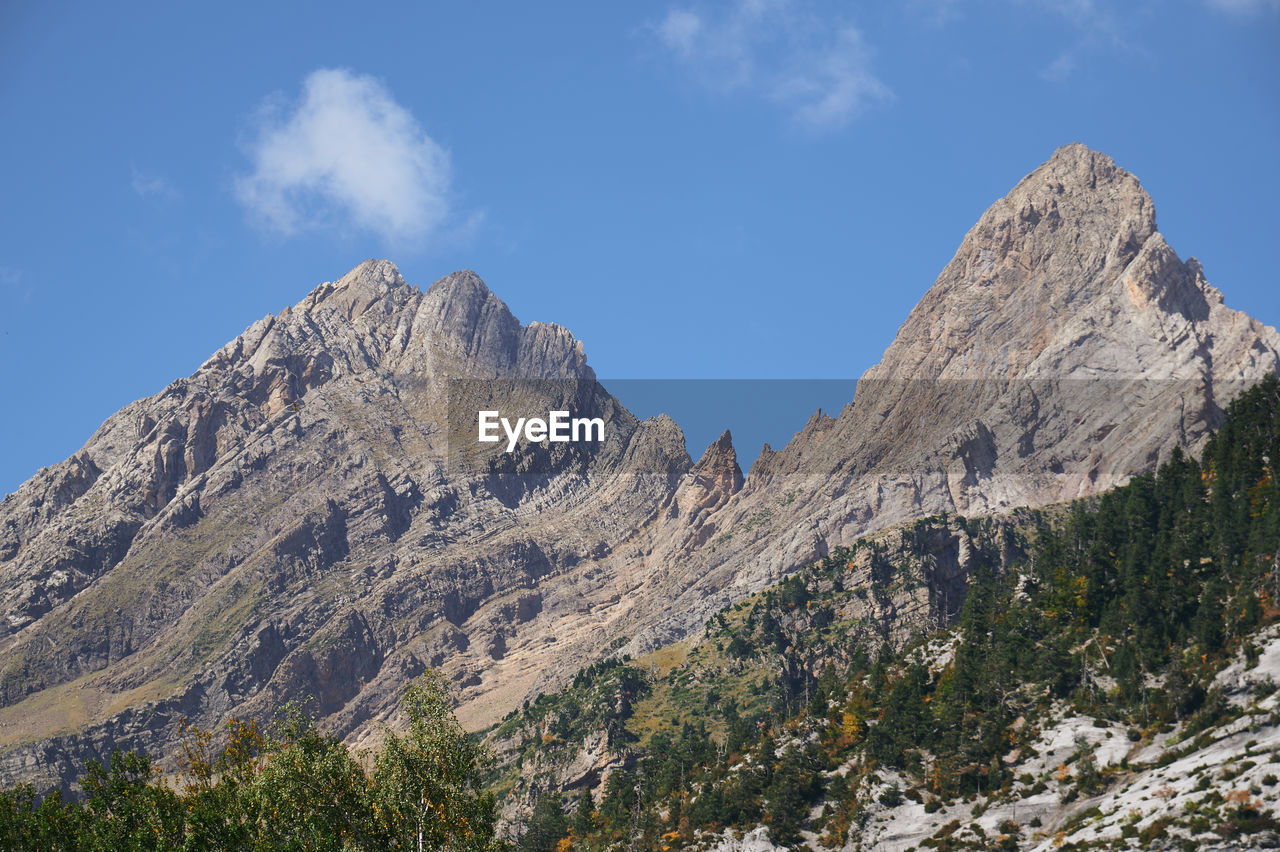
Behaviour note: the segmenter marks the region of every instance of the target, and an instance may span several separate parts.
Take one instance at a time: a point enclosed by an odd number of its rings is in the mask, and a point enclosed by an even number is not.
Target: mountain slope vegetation
[[[901,528],[891,538],[868,539],[811,564],[778,585],[713,617],[702,636],[642,658],[592,666],[580,673],[570,690],[542,697],[511,716],[490,735],[505,760],[504,794],[557,802],[578,816],[560,825],[571,849],[737,847],[733,835],[764,826],[772,844],[818,848],[1032,848],[1047,841],[1061,848],[1202,848],[1213,842],[1280,843],[1273,802],[1280,793],[1280,724],[1274,678],[1280,668],[1280,497],[1272,461],[1280,457],[1280,384],[1271,376],[1236,400],[1199,461],[1177,452],[1157,471],[1091,500],[998,518],[934,517]],[[974,566],[957,616],[942,630],[924,620],[907,636],[874,617],[876,606],[907,586],[928,587],[935,569],[937,532],[966,529]],[[537,837],[561,810],[543,806],[526,819]],[[873,583],[847,582],[869,553]],[[903,816],[918,830],[903,832]]]
[[[449,714],[445,689],[434,679],[408,692],[408,736],[388,732],[369,773],[339,741],[296,712],[270,737],[248,723],[232,724],[220,749],[209,732],[189,731],[181,776],[160,779],[143,753],[117,754],[108,766],[91,763],[83,776],[84,804],[37,796],[28,784],[0,796],[0,832],[18,849],[36,839],[48,848],[413,848],[419,843],[476,849],[493,846],[494,801],[529,805],[509,820],[519,849],[740,848],[923,849],[1266,848],[1280,843],[1274,803],[1280,769],[1280,606],[1280,496],[1271,459],[1280,458],[1280,381],[1271,376],[1235,401],[1198,462],[1178,452],[1156,472],[1088,501],[994,518],[931,517],[836,551],[764,592],[717,613],[700,636],[638,659],[617,656],[582,669],[567,689],[527,702],[488,734],[501,762],[484,777],[482,754]],[[950,568],[962,562],[968,573],[960,589]]]

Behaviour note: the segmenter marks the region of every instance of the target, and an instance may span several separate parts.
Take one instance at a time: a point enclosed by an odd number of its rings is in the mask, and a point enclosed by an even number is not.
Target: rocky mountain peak
[[[370,259],[361,263],[336,281],[321,283],[297,305],[286,307],[273,319],[282,323],[297,315],[304,325],[314,326],[314,322],[308,323],[301,318],[339,320],[333,331],[342,331],[341,323],[350,323],[368,312],[372,312],[372,319],[393,314],[420,299],[420,292],[404,280],[395,264],[387,260]]]
[[[717,440],[707,447],[699,461],[690,469],[675,497],[675,513],[690,531],[705,533],[700,540],[713,531],[714,527],[701,530],[704,521],[712,513],[727,503],[743,488],[744,476],[738,464],[730,430],[725,430]]]
[[[318,286],[302,304],[315,304],[328,301],[335,297],[358,295],[366,297],[374,297],[385,296],[393,290],[411,289],[393,262],[371,258],[359,264],[335,282],[327,282]]]
[[[1068,218],[1083,230],[1099,234],[1110,232],[1106,258],[1108,266],[1123,265],[1130,261],[1141,247],[1157,230],[1154,204],[1135,176],[1118,166],[1109,156],[1092,150],[1080,143],[1072,143],[1058,149],[1044,164],[1025,178],[1007,197],[1008,209],[1016,209],[1018,219],[1033,222],[1043,215],[1055,219]]]
[[[0,739],[0,775],[65,779],[74,759],[107,757],[110,745],[170,749],[184,717],[211,728],[232,712],[264,720],[287,698],[316,695],[333,729],[359,743],[415,673],[440,667],[459,689],[467,722],[480,727],[613,648],[635,653],[696,631],[717,609],[878,528],[943,511],[976,514],[1090,494],[1154,465],[1175,446],[1197,448],[1234,390],[1277,369],[1280,335],[1224,305],[1195,261],[1182,262],[1157,232],[1152,202],[1133,175],[1080,144],[1063,147],[986,211],[837,418],[817,413],[784,449],[764,451],[745,483],[727,430],[691,469],[680,429],[665,416],[640,423],[595,382],[580,341],[558,324],[521,323],[473,271],[455,271],[421,292],[388,261],[368,260],[292,307],[254,323],[195,373],[113,415],[76,456],[39,474],[0,504]],[[519,386],[541,412],[550,397],[607,420],[609,440],[588,452],[500,451],[479,466],[456,465],[450,417],[459,379],[570,379]],[[96,708],[71,735],[58,719],[29,709],[67,704]],[[464,383],[480,398],[490,382]]]
[[[946,499],[967,507],[977,493],[984,502],[1001,489],[981,484],[1003,465],[1023,466],[1052,450],[1050,466],[1059,476],[1073,458],[1084,481],[1063,475],[1057,491],[1009,492],[996,503],[1061,498],[1094,489],[1104,472],[1119,478],[1147,469],[1169,449],[1169,435],[1194,448],[1220,416],[1220,403],[1277,366],[1280,340],[1275,330],[1226,307],[1195,261],[1183,262],[1156,229],[1154,204],[1137,179],[1104,155],[1077,143],[1062,147],[983,213],[931,288],[912,311],[881,360],[859,382],[854,409],[842,413],[836,434],[870,433],[861,450],[870,467],[916,470],[937,452],[957,459]],[[789,457],[827,453],[817,447],[825,430],[810,424]],[[1086,420],[1103,425],[1087,436],[1077,426]]]
[[[1119,167],[1111,157],[1080,142],[1070,142],[1056,149],[1046,161],[1028,175],[1028,179],[1038,177],[1051,177],[1069,187],[1073,185],[1079,188],[1096,189],[1099,185],[1112,184],[1137,184],[1136,178],[1130,173]]]
[[[415,334],[429,337],[441,345],[443,359],[451,361],[455,374],[463,376],[505,376],[509,377],[594,379],[594,374],[587,365],[582,344],[565,328],[556,324],[533,322],[523,327],[502,300],[492,293],[478,275],[469,270],[461,270],[438,280],[427,289],[414,321]]]
[[[850,403],[834,419],[816,413],[783,449],[762,451],[739,492],[709,512],[684,511],[690,533],[677,548],[661,551],[668,564],[687,565],[688,589],[673,606],[665,595],[663,611],[679,613],[688,631],[739,590],[757,590],[775,581],[788,569],[896,522],[942,512],[987,513],[1094,494],[1154,467],[1177,446],[1196,453],[1233,395],[1280,367],[1280,337],[1275,330],[1225,306],[1196,261],[1181,261],[1156,228],[1155,205],[1136,177],[1082,144],[1062,147],[986,210],[899,330],[880,362],[865,372]],[[682,634],[668,624],[667,631],[636,632],[635,651]]]
[[[470,269],[462,269],[454,272],[439,279],[428,287],[427,294],[446,302],[455,301],[460,303],[483,302],[492,299],[501,302],[489,289],[480,276]]]
[[[1127,325],[1144,334],[1164,323],[1162,318],[1141,317],[1133,310],[1151,305],[1198,320],[1208,315],[1204,303],[1215,299],[1203,278],[1176,258],[1157,231],[1154,204],[1135,176],[1117,166],[1110,158],[1075,142],[1061,148],[986,211],[960,244],[955,256],[909,316],[879,365],[866,373],[870,379],[1010,379],[1025,375],[1073,325],[1109,326],[1114,332]]]
[[[728,496],[741,489],[744,478],[738,462],[730,430],[726,429],[718,439],[707,447],[702,457],[692,469],[690,473],[710,490],[714,488]]]

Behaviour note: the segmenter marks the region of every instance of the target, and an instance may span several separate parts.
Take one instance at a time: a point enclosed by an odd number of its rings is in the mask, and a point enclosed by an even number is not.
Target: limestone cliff
[[[1209,285],[1197,260],[1181,261],[1157,229],[1153,202],[1136,178],[1104,155],[1073,143],[1062,148],[989,208],[962,241],[954,257],[903,324],[879,363],[864,373],[853,399],[834,419],[817,413],[781,451],[765,450],[751,467],[741,491],[695,521],[702,536],[677,528],[653,532],[637,562],[647,567],[611,568],[662,577],[663,593],[637,590],[628,651],[640,652],[678,638],[701,625],[718,608],[770,584],[795,567],[863,535],[912,518],[946,511],[974,515],[1055,502],[1102,491],[1154,466],[1176,446],[1198,450],[1230,398],[1280,365],[1280,337],[1274,329],[1225,306],[1221,293]]]
[[[985,212],[838,417],[813,416],[784,449],[762,453],[744,479],[728,432],[693,466],[677,426],[665,416],[639,422],[596,381],[579,342],[561,326],[519,322],[474,273],[456,272],[420,292],[387,261],[371,261],[247,329],[190,376],[120,410],[71,459],[41,471],[0,505],[0,778],[64,782],[114,746],[170,752],[182,717],[210,727],[232,713],[266,718],[284,701],[309,695],[328,726],[363,744],[407,680],[431,665],[453,680],[465,723],[480,728],[604,654],[655,648],[700,627],[709,615],[838,546],[910,518],[947,511],[976,515],[1098,492],[1154,465],[1176,445],[1197,449],[1229,397],[1280,364],[1280,335],[1225,305],[1195,260],[1181,261],[1156,229],[1153,203],[1134,176],[1082,145],[1068,145]],[[512,454],[475,450],[464,415],[501,392],[533,411],[567,407],[607,421],[607,440],[597,446],[529,445]]]
[[[558,325],[519,323],[474,273],[454,273],[423,292],[405,283],[391,262],[370,260],[292,307],[255,323],[190,376],[110,417],[75,457],[39,473],[0,505],[0,776],[60,782],[76,776],[86,757],[106,757],[114,746],[169,752],[182,717],[210,726],[232,713],[267,718],[285,699],[309,697],[330,724],[353,737],[390,708],[407,680],[428,666],[444,668],[468,705],[468,721],[479,725],[523,698],[538,670],[530,661],[566,634],[558,615],[602,608],[616,592],[578,589],[576,573],[616,547],[667,503],[690,464],[679,429],[666,417],[640,423],[597,384],[578,340]],[[567,406],[608,422],[603,444],[553,451],[544,446],[463,458],[454,432],[476,428],[449,418],[459,396],[492,396],[495,388],[517,393],[534,411]]]

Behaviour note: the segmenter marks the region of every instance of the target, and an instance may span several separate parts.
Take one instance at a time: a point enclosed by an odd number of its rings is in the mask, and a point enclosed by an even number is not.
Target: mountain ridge
[[[0,776],[66,783],[73,766],[119,745],[170,752],[180,717],[211,727],[232,712],[265,719],[285,700],[311,695],[325,721],[354,745],[371,743],[403,683],[428,666],[444,669],[469,727],[482,727],[601,656],[652,649],[695,630],[720,609],[877,528],[942,511],[984,512],[1096,493],[1205,438],[1235,386],[1277,369],[1276,331],[1226,307],[1195,261],[1181,262],[1155,230],[1154,207],[1134,177],[1083,146],[1065,146],[986,212],[838,416],[815,415],[784,448],[764,451],[744,476],[728,431],[694,463],[670,417],[640,421],[598,383],[580,342],[560,325],[519,322],[474,272],[458,271],[419,291],[388,261],[371,260],[244,330],[190,376],[121,409],[69,460],[42,470],[0,506]],[[450,415],[514,387],[532,411],[568,407],[597,414],[609,424],[607,441],[591,449],[536,446],[458,457],[458,434],[471,428]]]
[[[988,209],[964,237],[954,257],[903,323],[881,362],[865,371],[851,402],[834,418],[816,413],[785,447],[765,451],[750,468],[742,491],[705,522],[740,531],[748,539],[726,555],[666,553],[667,562],[690,562],[686,599],[673,609],[689,615],[679,630],[640,633],[627,650],[637,654],[674,640],[712,615],[717,606],[781,579],[776,565],[802,565],[883,526],[942,511],[981,514],[1069,500],[1121,484],[1130,474],[1153,469],[1176,444],[1193,451],[1203,443],[1229,398],[1280,364],[1280,334],[1229,307],[1204,278],[1199,262],[1180,262],[1156,229],[1154,205],[1138,180],[1107,157],[1077,143],[1063,147]],[[793,497],[779,506],[778,491]]]
[[[665,417],[641,424],[598,386],[580,345],[564,328],[544,323],[521,325],[473,272],[454,273],[423,292],[406,284],[389,261],[367,261],[336,281],[320,285],[298,304],[257,322],[209,358],[193,375],[119,411],[70,460],[47,469],[0,504],[0,592],[5,602],[0,737],[11,750],[0,762],[0,772],[65,780],[76,757],[105,757],[118,741],[167,750],[178,717],[215,720],[235,708],[270,716],[276,692],[314,695],[327,714],[336,713],[380,670],[391,698],[401,677],[475,642],[472,654],[494,663],[502,654],[506,606],[516,624],[541,610],[541,594],[522,592],[555,565],[590,559],[649,513],[690,464],[677,426]],[[532,382],[532,397],[579,402],[608,419],[610,440],[588,457],[551,457],[542,477],[517,477],[532,493],[495,493],[503,478],[491,465],[460,475],[450,467],[449,395],[458,379],[483,382],[498,376]],[[529,533],[519,518],[549,501],[565,512],[564,524]],[[583,481],[622,477],[627,464],[659,474],[575,497]],[[378,613],[341,602],[343,581],[380,601]],[[490,601],[493,629],[457,629]],[[420,625],[412,627],[414,606],[426,601]],[[348,710],[360,718],[376,697]],[[313,654],[317,632],[328,651]],[[439,568],[422,563],[428,551]]]

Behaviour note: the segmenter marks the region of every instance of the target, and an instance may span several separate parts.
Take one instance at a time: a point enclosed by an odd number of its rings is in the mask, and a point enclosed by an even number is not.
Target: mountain
[[[405,682],[428,666],[443,669],[459,698],[459,715],[473,729],[494,723],[528,697],[564,685],[581,666],[610,655],[647,651],[699,629],[715,612],[871,531],[943,510],[974,514],[1100,492],[1166,457],[1175,445],[1196,450],[1242,386],[1277,369],[1280,335],[1224,304],[1195,261],[1180,261],[1156,230],[1152,203],[1134,177],[1080,144],[1062,148],[985,213],[838,418],[816,414],[783,450],[764,449],[744,478],[728,432],[693,465],[678,427],[665,416],[640,422],[597,382],[579,342],[558,325],[520,324],[474,273],[454,273],[420,292],[387,261],[369,261],[294,306],[254,324],[190,376],[112,416],[73,458],[41,471],[0,505],[0,777],[64,783],[115,746],[169,753],[183,717],[209,728],[231,713],[265,719],[287,700],[311,696],[324,723],[354,744],[369,744]],[[496,399],[530,412],[569,409],[604,421],[605,442],[475,448],[473,417]],[[919,618],[943,623],[955,614],[934,596]]]
[[[700,633],[639,658],[607,661],[583,669],[565,689],[530,702],[491,733],[506,820],[554,843],[571,831],[574,849],[675,848],[728,852],[785,850],[1150,849],[1256,850],[1280,847],[1276,789],[1280,770],[1280,607],[1280,492],[1272,468],[1280,452],[1280,381],[1271,375],[1235,399],[1198,460],[1176,452],[1156,474],[1073,504],[984,517],[934,516],[889,528],[804,567],[780,583],[718,612]],[[959,617],[947,625],[918,618],[957,579]],[[575,815],[571,826],[555,818],[558,803]]]
[[[679,531],[654,532],[645,563],[651,573],[680,566],[660,601],[669,618],[642,607],[631,620],[629,652],[642,653],[698,629],[717,609],[778,580],[795,567],[894,523],[941,512],[983,514],[1096,494],[1154,467],[1176,446],[1197,452],[1230,399],[1280,366],[1280,334],[1225,304],[1221,293],[1208,284],[1197,260],[1181,261],[1157,230],[1153,203],[1136,178],[1105,156],[1077,143],[1063,147],[987,210],[962,241],[954,257],[903,324],[879,363],[862,375],[853,400],[834,418],[817,412],[782,450],[763,449],[740,488],[713,511],[668,523]]]
[[[112,416],[73,458],[40,472],[0,505],[0,594],[6,614],[0,648],[2,775],[56,781],[75,777],[85,757],[107,757],[114,746],[168,752],[181,718],[212,723],[230,714],[265,718],[288,699],[314,696],[317,710],[345,735],[389,710],[406,681],[429,666],[444,668],[462,691],[484,682],[503,712],[524,696],[534,672],[505,662],[506,645],[518,624],[555,624],[563,613],[593,606],[557,576],[608,551],[653,515],[691,464],[678,428],[666,417],[640,423],[597,384],[579,343],[562,327],[538,323],[522,326],[473,273],[455,273],[422,292],[406,284],[392,263],[370,260],[293,307],[255,323],[188,377]],[[476,424],[450,421],[450,409],[487,395],[503,381],[538,411],[569,407],[605,420],[607,440],[588,449],[463,457],[453,432]]]

